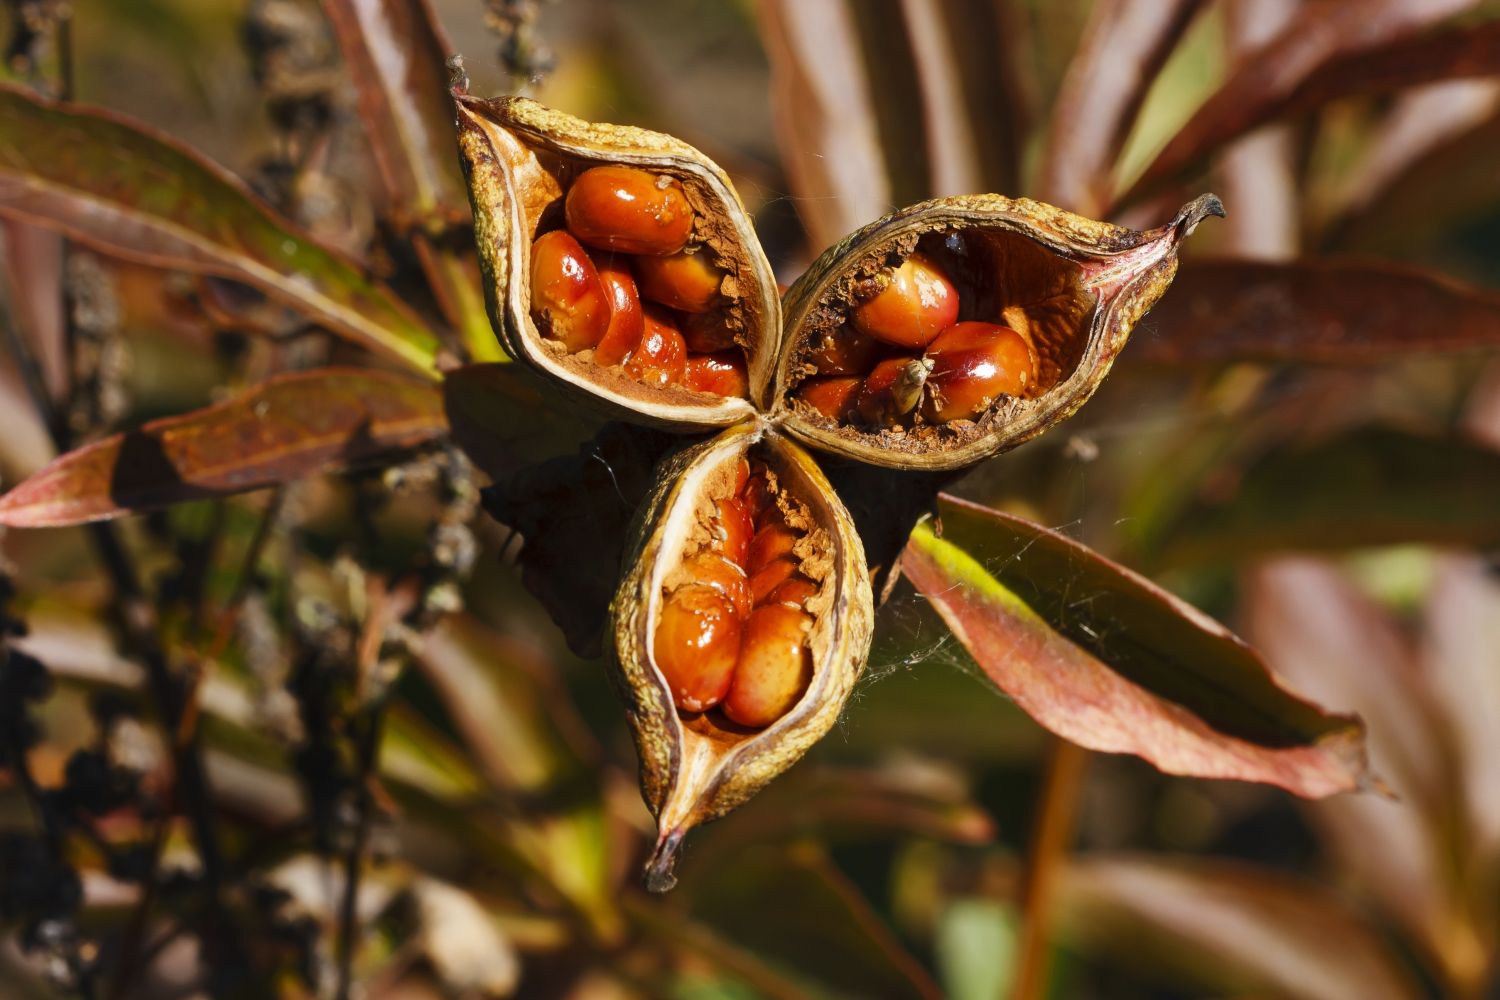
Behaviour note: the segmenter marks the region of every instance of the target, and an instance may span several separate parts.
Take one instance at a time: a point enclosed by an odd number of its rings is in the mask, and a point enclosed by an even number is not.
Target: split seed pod
[[[773,417],[786,432],[815,448],[889,468],[938,471],[963,468],[1029,440],[1074,413],[1099,386],[1138,320],[1166,290],[1176,272],[1178,244],[1207,214],[1223,215],[1220,200],[1208,194],[1187,205],[1166,226],[1142,232],[1088,219],[1034,201],[976,194],[928,201],[878,220],[826,251],[788,291],[783,302],[785,331],[777,377]],[[886,427],[830,416],[799,400],[797,389],[818,371],[810,356],[830,337],[849,327],[853,308],[915,252],[940,263],[958,286],[964,309],[957,318],[1007,324],[1028,340],[1038,362],[1030,386],[1022,396],[1000,396],[975,418],[931,423],[913,406],[911,420]]]
[[[938,473],[961,469],[1032,438],[1073,413],[1096,390],[1137,321],[1165,291],[1176,271],[1178,245],[1207,214],[1223,214],[1217,198],[1203,195],[1159,230],[1133,231],[1027,200],[976,194],[927,202],[880,219],[828,249],[782,298],[747,215],[726,175],[704,155],[671,137],[630,127],[588,123],[517,97],[486,101],[454,93],[491,321],[506,351],[628,420],[684,431],[725,430],[664,462],[638,518],[610,614],[612,674],[621,690],[640,756],[642,792],[659,825],[646,876],[648,888],[670,889],[675,856],[685,832],[734,808],[801,757],[835,722],[868,656],[874,603],[864,546],[844,504],[802,445],[877,468]],[[636,294],[640,334],[632,358],[599,324]],[[775,523],[747,522],[746,457],[765,470],[754,505]],[[639,227],[612,216],[648,205]]]
[[[801,757],[836,721],[868,656],[874,605],[863,548],[851,518],[811,456],[792,442],[746,423],[676,455],[658,475],[656,493],[644,508],[613,608],[613,673],[622,691],[640,756],[642,792],[658,823],[659,837],[647,870],[648,887],[660,891],[671,887],[676,850],[688,829],[732,810]],[[709,541],[714,504],[733,492],[738,463],[749,454],[765,464],[775,481],[774,502],[804,533],[795,553],[801,569],[818,587],[805,606],[813,621],[808,639],[812,664],[810,683],[792,708],[765,729],[751,730],[731,723],[717,711],[681,712],[653,654],[654,639],[666,595],[679,580],[685,560]]]
[[[632,127],[586,122],[520,97],[485,101],[457,93],[459,141],[468,178],[490,317],[504,348],[513,357],[602,402],[614,416],[686,430],[728,426],[766,408],[781,327],[776,281],[744,208],[726,174],[701,153],[671,136]],[[564,196],[576,179],[591,167],[621,165],[645,170],[663,185],[680,185],[695,218],[689,245],[723,272],[717,317],[746,359],[750,398],[724,397],[676,385],[658,386],[641,382],[619,367],[594,364],[592,352],[569,354],[543,334],[532,314],[531,247],[542,233],[564,226]]]

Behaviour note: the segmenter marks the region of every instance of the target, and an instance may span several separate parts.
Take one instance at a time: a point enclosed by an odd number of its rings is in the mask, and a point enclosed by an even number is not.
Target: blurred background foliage
[[[1496,997],[1500,786],[1492,771],[1500,725],[1500,467],[1500,370],[1483,352],[1500,342],[1500,102],[1493,3],[1357,0],[1097,0],[564,0],[539,4],[522,46],[493,27],[529,4],[433,0],[478,94],[524,91],[583,118],[639,124],[684,136],[732,174],[784,281],[839,235],[898,205],[970,189],[1034,196],[1131,225],[1155,225],[1202,185],[1223,195],[1230,219],[1201,231],[1161,309],[1144,321],[1099,396],[1065,427],[968,475],[958,494],[1065,529],[1239,628],[1298,690],[1367,721],[1375,767],[1400,800],[1361,794],[1310,805],[1263,786],[1167,778],[1133,757],[1091,756],[1061,780],[1051,738],[975,676],[978,669],[906,584],[883,610],[872,663],[839,727],[790,774],[692,842],[672,896],[647,898],[636,874],[650,831],[620,710],[596,662],[576,659],[519,580],[509,531],[475,512],[474,477],[461,455],[440,449],[392,470],[321,476],[231,501],[200,501],[119,523],[137,590],[101,574],[96,541],[81,527],[5,535],[16,638],[0,695],[9,764],[0,793],[0,992],[18,997],[336,996],[353,984],[370,1000],[497,996],[583,998],[1084,997]],[[35,66],[12,49],[7,74],[146,121],[224,164],[327,243],[364,253],[382,222],[354,95],[319,4],[297,0],[72,0],[61,63],[46,0],[7,0],[9,34],[52,30]],[[64,260],[44,233],[5,222],[9,322],[24,329],[48,308],[67,308],[74,354],[39,360],[46,376],[84,386],[61,418],[74,441],[206,404],[269,374],[340,356],[344,348],[297,338],[280,310],[221,286],[75,249],[66,255],[65,304],[32,293]],[[0,479],[9,487],[48,461],[55,445],[10,353],[0,374]],[[1459,57],[1388,84],[1349,55],[1441,32],[1471,42]],[[1205,128],[1195,112],[1233,81],[1221,122],[1259,101],[1267,124],[1150,173],[1173,138]],[[146,695],[163,657],[196,680],[197,736],[176,742]],[[415,603],[428,611],[424,636],[382,641],[370,624],[403,617]],[[1035,830],[1054,839],[1042,905],[1025,863]],[[418,594],[386,586],[411,565],[425,566]],[[1020,969],[1038,949],[1052,959],[1045,986]],[[1055,932],[1027,940],[1038,906]],[[1266,94],[1312,77],[1312,94]],[[515,81],[518,54],[539,76]]]

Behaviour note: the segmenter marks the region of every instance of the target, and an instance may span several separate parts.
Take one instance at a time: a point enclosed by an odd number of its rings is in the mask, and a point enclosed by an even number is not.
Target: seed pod
[[[1207,214],[1223,215],[1218,199],[1208,194],[1187,205],[1166,226],[1143,232],[1091,220],[1040,203],[990,194],[932,200],[880,219],[827,250],[784,296],[785,329],[771,416],[790,435],[818,449],[883,467],[932,471],[962,468],[1026,441],[1071,415],[1098,387],[1136,322],[1165,291],[1176,271],[1178,244]],[[864,406],[838,406],[823,383],[803,386],[820,375],[828,343],[847,324],[868,333],[898,329],[889,314],[900,309],[902,297],[877,298],[914,256],[927,268],[943,270],[960,298],[957,320],[1009,325],[1024,339],[1036,356],[1036,371],[1020,395],[1000,394],[971,417],[928,399],[940,386],[915,378],[917,367],[885,362],[884,383],[859,394]],[[919,314],[907,342],[905,359],[932,364],[921,356],[928,330]],[[920,380],[923,405],[911,405],[909,388]],[[860,311],[881,304],[875,323]],[[893,387],[890,399],[876,394]]]
[[[640,757],[643,796],[658,821],[659,837],[646,873],[648,887],[660,891],[670,888],[676,851],[686,831],[735,807],[800,758],[835,722],[868,655],[873,601],[862,547],[849,515],[810,456],[797,445],[748,423],[683,451],[658,472],[656,493],[643,512],[626,574],[612,606],[613,673],[622,689]],[[697,713],[681,710],[653,653],[665,605],[681,587],[701,585],[691,564],[698,552],[714,547],[718,504],[731,496],[740,473],[740,459],[748,454],[766,464],[771,500],[788,524],[802,533],[793,549],[799,573],[815,587],[800,608],[779,604],[789,617],[806,613],[809,677],[801,677],[799,661],[758,690],[748,682],[743,696],[746,715],[769,724],[757,729],[738,724],[718,710]],[[784,638],[789,627],[784,621],[776,635]],[[764,657],[785,656],[768,647]]]
[[[780,336],[780,305],[775,281],[745,210],[724,173],[697,150],[669,136],[632,127],[588,123],[519,97],[487,101],[458,93],[457,102],[460,146],[468,176],[477,247],[486,278],[486,298],[493,325],[507,353],[597,400],[614,416],[686,430],[729,426],[766,408]],[[721,322],[723,332],[695,331],[695,341],[714,344],[713,350],[737,349],[745,355],[748,397],[727,397],[693,390],[678,379],[640,381],[611,357],[612,364],[597,364],[592,351],[570,352],[538,330],[531,294],[530,247],[540,235],[568,227],[567,195],[576,180],[595,166],[612,170],[592,176],[606,180],[621,168],[655,179],[665,200],[657,217],[672,230],[680,196],[692,210],[689,263],[718,281],[707,322]],[[611,184],[593,182],[572,210],[575,225],[587,230],[583,243],[628,251],[670,252],[635,233],[625,239],[608,200]],[[601,225],[621,238],[613,240],[594,230]]]

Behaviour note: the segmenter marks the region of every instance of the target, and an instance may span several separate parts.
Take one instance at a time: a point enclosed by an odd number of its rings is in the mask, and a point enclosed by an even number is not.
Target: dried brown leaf
[[[1331,437],[1289,444],[1263,454],[1232,454],[1197,478],[1197,495],[1171,515],[1170,522],[1152,526],[1150,548],[1142,552],[1161,565],[1183,565],[1254,557],[1281,551],[1328,551],[1371,546],[1418,543],[1480,545],[1500,543],[1500,509],[1493,501],[1500,488],[1500,452],[1461,437],[1434,437],[1371,424]]]
[[[1436,578],[1424,605],[1422,651],[1424,670],[1442,714],[1443,728],[1455,748],[1462,795],[1470,829],[1470,841],[1475,852],[1492,857],[1500,852],[1500,782],[1494,781],[1493,762],[1500,758],[1500,581],[1491,565],[1474,556],[1454,554],[1440,558]]]
[[[63,400],[70,380],[70,364],[66,341],[63,292],[63,242],[56,233],[20,222],[5,220],[0,225],[4,248],[4,273],[8,295],[6,301],[42,372],[47,390],[53,400]]]
[[[1302,216],[1301,197],[1296,168],[1297,151],[1291,126],[1275,125],[1257,129],[1226,148],[1216,167],[1226,203],[1239,206],[1253,206],[1253,210],[1230,212],[1221,235],[1226,247],[1239,256],[1268,259],[1285,259],[1296,255]],[[1230,49],[1236,58],[1270,41],[1296,13],[1296,0],[1233,0],[1227,8]]]
[[[1410,649],[1392,621],[1329,565],[1310,559],[1282,559],[1259,567],[1247,578],[1244,590],[1245,629],[1278,670],[1316,696],[1351,704],[1369,721],[1371,760],[1401,799],[1395,803],[1366,795],[1319,803],[1308,811],[1311,820],[1329,840],[1338,863],[1435,954],[1463,943],[1438,840],[1449,782],[1430,695]]]

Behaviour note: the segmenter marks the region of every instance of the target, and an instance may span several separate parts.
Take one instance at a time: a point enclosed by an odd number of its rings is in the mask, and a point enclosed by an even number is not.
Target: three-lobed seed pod
[[[961,469],[1035,436],[1073,413],[1095,391],[1138,320],[1171,284],[1181,240],[1207,215],[1223,213],[1214,196],[1198,198],[1160,229],[1138,232],[1023,199],[979,194],[925,202],[878,220],[827,250],[781,298],[748,216],[725,173],[703,155],[675,138],[635,128],[585,122],[519,97],[485,101],[457,92],[458,123],[491,319],[506,351],[616,416],[669,429],[723,432],[666,462],[637,524],[612,610],[613,662],[640,754],[643,793],[659,824],[658,844],[647,869],[648,886],[669,888],[674,854],[685,831],[734,807],[798,759],[834,723],[867,657],[873,604],[863,547],[848,512],[803,446],[877,466],[925,473]],[[767,725],[741,726],[717,706],[726,679],[689,693],[680,663],[658,664],[656,641],[670,594],[681,594],[668,627],[713,644],[717,663],[745,670],[748,627],[711,598],[712,579],[693,579],[734,472],[748,455],[773,472],[774,500],[801,531],[795,571],[804,583],[795,612],[765,614],[783,634],[801,628],[812,672]]]

